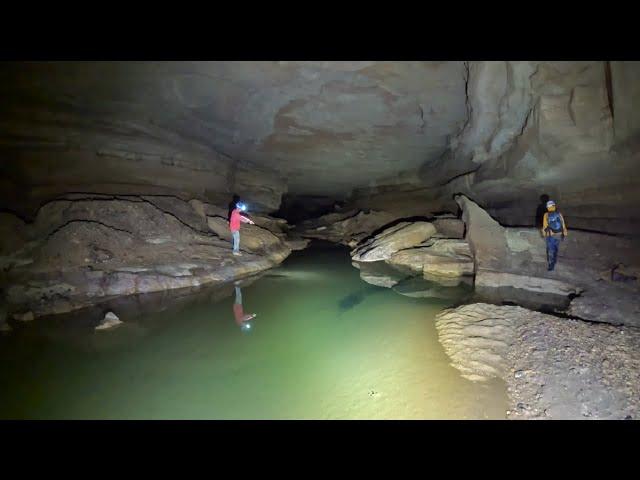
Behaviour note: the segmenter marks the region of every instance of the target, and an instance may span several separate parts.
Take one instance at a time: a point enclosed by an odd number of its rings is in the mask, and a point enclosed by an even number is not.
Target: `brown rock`
[[[371,211],[367,212],[355,210],[349,210],[345,212],[327,214],[313,221],[303,223],[300,235],[309,238],[315,238],[348,245],[352,248],[365,238],[375,231],[387,224],[393,221],[396,217],[384,211]]]
[[[436,233],[435,227],[429,222],[402,222],[397,225],[389,228],[371,239],[358,246],[352,253],[352,258],[354,261],[367,262],[385,260],[389,258],[397,251],[415,246],[423,242]]]
[[[113,312],[108,312],[105,316],[103,320],[99,325],[95,327],[95,330],[104,330],[113,328],[123,323]]]

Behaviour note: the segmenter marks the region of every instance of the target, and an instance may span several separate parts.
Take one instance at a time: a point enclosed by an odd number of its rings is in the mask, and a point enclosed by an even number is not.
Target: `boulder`
[[[27,224],[25,235],[30,239],[14,257],[2,257],[3,274],[0,280],[0,288],[6,287],[7,300],[14,312],[32,312],[24,319],[68,312],[118,296],[216,284],[258,272],[281,263],[291,253],[284,231],[273,233],[258,225],[243,225],[242,246],[246,253],[240,257],[233,257],[226,218],[206,216],[210,213],[226,212],[221,208],[195,200],[188,202],[175,197],[152,197],[74,194],[51,202],[43,206],[32,224]],[[270,226],[286,228],[282,220],[261,216],[259,220]]]
[[[288,249],[283,240],[265,228],[256,225],[242,224],[240,232],[240,246],[241,250],[247,250],[254,253],[265,253],[273,250]],[[219,217],[207,217],[207,222],[210,229],[217,235],[224,240],[231,242],[232,237],[227,220]]]
[[[425,275],[431,278],[444,277],[457,277],[473,275],[474,271],[474,265],[470,250],[467,242],[463,240],[451,239],[432,239],[424,243],[428,246],[402,250],[393,254],[386,262],[395,267],[406,268],[417,274]]]
[[[207,221],[207,216],[205,208],[205,203],[197,199],[192,199],[189,203],[193,209],[196,214],[206,223]]]
[[[436,229],[437,234],[445,238],[456,239],[460,239],[464,238],[465,226],[463,221],[453,216],[443,216],[435,218],[432,222]]]
[[[508,302],[515,303],[531,309],[551,309],[557,311],[565,311],[574,297],[582,293],[582,288],[559,280],[529,275],[515,274],[504,272],[496,272],[484,270],[480,282],[476,276],[475,290],[479,297],[496,303]]]
[[[326,240],[332,242],[350,246],[352,248],[359,242],[370,235],[375,231],[387,224],[393,221],[396,217],[384,211],[367,211],[349,210],[345,212],[330,213],[312,221],[303,222],[300,228],[299,234],[304,237]]]
[[[473,284],[473,276],[461,276],[451,277],[440,275],[433,275],[427,272],[423,272],[422,278],[427,281],[431,282],[436,283],[444,287],[454,287],[458,286],[462,284]]]
[[[410,272],[415,275],[422,275],[425,260],[425,256],[428,256],[428,249],[424,248],[411,248],[407,249],[401,250],[392,254],[388,259],[384,260],[387,264],[400,270]]]
[[[303,250],[308,246],[311,240],[309,239],[305,239],[293,238],[291,239],[287,239],[286,242],[287,245],[292,251],[296,251]]]
[[[508,355],[511,345],[515,342],[516,330],[521,320],[528,311],[519,307],[497,307],[493,305],[477,303],[445,310],[436,316],[436,327],[439,339],[451,361],[451,365],[461,372],[462,376],[472,381],[485,381],[492,378],[500,378],[504,379],[509,368]]]
[[[484,210],[474,202],[463,195],[458,195],[454,198],[462,210],[462,219],[466,226],[466,237],[476,264],[478,275],[485,269],[499,271],[509,267],[507,254],[508,250],[507,241],[505,235],[505,229]]]
[[[433,255],[425,259],[423,273],[425,276],[436,277],[460,277],[473,275],[474,269],[473,261],[468,257],[459,257],[457,258]]]
[[[112,328],[123,323],[113,312],[108,312],[102,321],[99,325],[95,327],[95,330],[104,330]]]
[[[572,230],[569,226],[569,235],[560,245],[558,262],[554,271],[547,271],[545,242],[538,229],[503,227],[474,202],[463,195],[457,195],[455,199],[463,210],[462,217],[466,225],[466,235],[475,263],[475,288],[479,299],[494,303],[513,303],[537,310],[563,312],[589,321],[640,326],[640,288],[637,282],[632,280],[623,282],[603,279],[603,272],[605,268],[611,273],[616,264],[625,263],[626,272],[635,271],[640,263],[639,245],[635,239]]]
[[[360,245],[352,252],[351,256],[354,261],[365,262],[379,261],[388,259],[396,252],[400,250],[410,248],[423,242],[436,233],[435,227],[430,222],[402,222],[397,225],[391,227]]]
[[[473,290],[472,282],[469,280],[464,280],[450,286],[443,285],[441,282],[428,281],[418,277],[413,277],[399,282],[392,287],[395,292],[405,296],[416,298],[432,298],[446,300],[464,301],[471,297]]]
[[[563,310],[568,306],[572,296],[582,291],[574,285],[559,281],[539,274],[542,270],[538,264],[531,262],[532,258],[525,246],[526,241],[518,237],[521,241],[508,240],[507,229],[494,220],[491,216],[474,202],[463,195],[454,197],[462,209],[462,218],[466,225],[466,237],[475,260],[475,287],[479,297],[492,302],[511,302],[525,305],[530,308],[538,308],[549,307]],[[540,238],[542,246],[544,241]]]
[[[360,278],[364,281],[370,284],[387,288],[391,288],[409,276],[389,266],[384,262],[363,262],[358,264],[358,262],[352,262],[360,271]]]

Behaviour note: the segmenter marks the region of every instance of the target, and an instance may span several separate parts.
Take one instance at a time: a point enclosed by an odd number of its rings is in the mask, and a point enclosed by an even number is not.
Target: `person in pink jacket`
[[[251,321],[258,315],[254,313],[245,314],[243,309],[242,296],[239,280],[235,282],[235,301],[233,307],[233,311],[236,324],[238,325],[243,332],[247,332],[251,330],[252,326]]]
[[[232,235],[233,243],[233,254],[238,256],[242,255],[240,251],[240,229],[241,223],[256,224],[250,219],[242,215],[240,211],[246,211],[246,206],[241,203],[237,203],[236,206],[231,213],[229,224]]]

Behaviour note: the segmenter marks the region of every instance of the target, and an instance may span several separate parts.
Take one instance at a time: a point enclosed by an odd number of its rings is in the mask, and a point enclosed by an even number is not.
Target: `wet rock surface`
[[[448,284],[440,282],[426,280],[418,277],[412,277],[400,281],[392,287],[395,292],[405,296],[416,298],[432,298],[446,300],[450,300],[454,303],[462,303],[470,299],[473,293],[473,287],[471,281],[464,280],[459,282]]]
[[[129,345],[134,348],[139,339],[149,335],[167,323],[175,321],[175,317],[163,318],[162,323],[158,323],[156,314],[169,310],[179,314],[183,309],[193,305],[207,305],[213,302],[217,302],[234,294],[235,281],[220,284],[210,283],[199,286],[106,298],[85,307],[60,314],[46,315],[33,322],[13,322],[11,328],[17,335],[40,335],[73,348],[94,352],[111,351]],[[111,311],[121,322],[116,328],[98,329],[105,321],[105,317]],[[241,288],[250,285],[263,276],[264,271],[257,274],[245,277],[238,281]]]
[[[473,303],[443,312],[437,320],[440,342],[462,376],[472,381],[500,378],[507,383],[510,402],[507,418],[577,419],[586,418],[613,419],[637,418],[639,413],[640,343],[640,322],[639,248],[635,239],[572,230],[562,243],[555,271],[547,271],[546,244],[538,229],[503,227],[474,202],[458,195],[465,227],[465,239],[446,238],[440,233],[412,247],[400,249],[382,261],[354,263],[364,281],[410,297],[448,299],[456,306],[464,302],[492,302]],[[355,252],[367,252],[362,246],[380,248],[384,234],[364,241]],[[570,315],[573,319],[550,315],[542,312]],[[392,234],[398,230],[396,225],[389,230]],[[500,306],[505,303],[522,306]]]
[[[0,142],[4,169],[0,185],[0,255],[0,330],[33,325],[35,317],[66,312],[126,295],[222,283],[278,265],[293,250],[304,249],[313,238],[349,245],[362,280],[413,297],[459,298],[457,291],[473,281],[477,301],[511,304],[600,323],[588,323],[519,310],[464,311],[483,320],[470,327],[479,338],[447,332],[451,352],[471,379],[488,373],[523,382],[510,416],[563,418],[579,412],[584,417],[617,418],[624,395],[637,394],[637,375],[625,385],[608,369],[613,365],[622,376],[638,370],[616,336],[634,339],[640,323],[640,180],[639,62],[577,61],[477,61],[461,62],[37,62],[2,64]],[[561,245],[556,271],[547,272],[544,240],[536,228],[536,206],[543,192],[557,201],[570,230]],[[344,200],[334,212],[291,229],[283,220],[265,215],[278,210],[285,194]],[[231,256],[226,203],[234,191],[250,204],[255,226],[242,226],[242,257]],[[500,347],[499,338],[512,336],[533,347],[530,353]],[[548,350],[564,338],[566,350]],[[504,321],[506,317],[528,319],[515,325]],[[463,220],[441,212],[455,212],[461,207]],[[573,392],[579,408],[568,407]],[[530,366],[537,367],[538,377],[529,377]],[[561,369],[580,372],[573,378]]]
[[[430,222],[400,222],[400,223],[383,231],[372,238],[358,245],[356,249],[351,253],[352,260],[360,262],[367,262],[387,260],[397,251],[412,247],[421,243],[428,239],[436,233],[435,227]]]
[[[391,288],[403,280],[407,279],[410,275],[393,268],[384,262],[353,262],[351,263],[359,269],[360,278],[364,281],[370,284],[382,287]]]
[[[637,379],[640,374],[640,328],[588,323],[583,321],[561,318],[513,306],[500,306],[477,303],[443,311],[437,318],[436,324],[441,342],[455,367],[467,378],[473,381],[481,381],[493,377],[503,378],[507,384],[510,406],[506,416],[511,419],[614,419],[637,418],[640,413],[640,386]]]
[[[113,328],[121,324],[123,322],[112,312],[108,312],[105,316],[103,320],[99,325],[94,328],[97,330],[104,330]]]
[[[458,196],[457,200],[463,209],[463,219],[467,226],[467,237],[476,265],[475,288],[479,298],[492,303],[512,302],[532,309],[562,312],[589,321],[640,326],[640,282],[631,279],[625,282],[615,281],[613,275],[607,273],[620,263],[633,266],[629,270],[640,264],[640,251],[637,240],[628,238],[581,231],[569,230],[569,235],[560,245],[557,264],[554,271],[547,271],[546,248],[545,241],[538,229],[503,227],[474,202],[463,196]]]
[[[441,277],[452,278],[474,275],[474,263],[467,241],[455,239],[431,239],[425,242],[423,246],[401,250],[393,254],[386,262],[393,266],[407,268],[426,277],[437,278]]]
[[[455,216],[453,215],[446,214],[435,216],[432,222],[437,232],[434,237],[449,239],[463,239],[465,232],[465,225],[463,221]]]
[[[599,61],[465,61],[467,119],[452,138],[446,151],[437,159],[426,159],[421,168],[399,172],[353,191],[353,201],[361,208],[384,209],[400,216],[419,215],[441,211],[455,211],[454,194],[462,193],[478,202],[503,225],[536,225],[536,206],[542,193],[559,202],[566,217],[570,218],[569,227],[615,234],[640,235],[638,161],[640,152],[638,112],[638,78],[640,63]]]
[[[405,286],[400,286],[398,292],[408,296],[443,298],[452,298],[461,296],[449,287],[473,284],[474,264],[468,242],[461,238],[465,230],[465,225],[461,220],[450,214],[441,214],[428,221],[421,219],[399,219],[373,233],[359,242],[349,244],[354,248],[351,253],[352,265],[360,270],[360,276],[366,282],[390,288],[403,282]]]
[[[399,294],[416,298],[434,298],[460,301],[469,298],[473,283],[474,264],[468,243],[459,237],[464,233],[464,223],[452,215],[441,215],[429,221],[420,220],[408,221],[398,220],[358,243],[351,253],[353,266],[359,269],[361,280],[374,285],[393,289]]]
[[[208,215],[221,213],[222,209],[208,204],[189,203],[174,197],[109,196],[103,195],[70,195],[43,205],[33,223],[24,225],[26,241],[2,257],[3,281],[10,310],[22,319],[67,311],[84,307],[111,297],[224,282],[276,266],[290,254],[285,227],[282,222],[262,215],[254,225],[243,227],[241,235],[241,257],[232,256],[227,219]]]

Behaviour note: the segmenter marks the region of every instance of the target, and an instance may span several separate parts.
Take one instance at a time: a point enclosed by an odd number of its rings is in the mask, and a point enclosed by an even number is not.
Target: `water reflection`
[[[113,298],[96,305],[63,314],[42,317],[32,322],[13,322],[11,337],[32,341],[39,338],[53,341],[67,347],[89,352],[110,351],[127,347],[134,348],[141,340],[152,332],[163,328],[177,319],[189,315],[194,308],[206,308],[236,294],[236,301],[242,311],[242,295],[238,286],[248,287],[261,278],[262,273],[244,279],[236,284],[226,283],[221,285],[194,287]],[[97,332],[95,328],[109,311],[115,312],[123,323],[116,328]],[[249,324],[242,329],[250,330]],[[241,322],[237,325],[242,328]]]
[[[504,418],[506,399],[504,384],[498,381],[477,385],[461,377],[440,345],[433,319],[450,301],[426,296],[422,285],[397,285],[415,296],[399,295],[391,289],[365,285],[349,262],[348,250],[326,249],[294,254],[278,269],[255,282],[253,277],[239,284],[118,299],[89,311],[18,325],[12,334],[0,339],[0,390],[0,418],[107,419],[321,419]],[[117,329],[96,332],[94,328],[110,309],[124,322]],[[259,328],[246,337],[237,331],[253,323],[244,308],[261,316]]]
[[[403,266],[392,266],[383,261],[376,262],[352,262],[353,266],[360,270],[360,278],[367,283],[380,287],[390,288],[397,293],[408,297],[430,299],[446,301],[449,306],[462,303],[470,299],[473,293],[473,277],[469,276],[449,277],[431,275],[427,273],[419,273]],[[347,306],[360,303],[362,295],[353,295],[342,299]]]
[[[235,281],[235,301],[233,307],[233,311],[235,322],[239,326],[241,331],[246,332],[251,331],[252,327],[252,320],[258,315],[255,313],[251,313],[245,314],[244,312],[242,300],[242,294],[239,281]]]
[[[445,301],[448,306],[464,303],[473,295],[473,282],[471,278],[463,277],[452,279],[439,278],[437,282],[429,279],[425,278],[416,277],[404,280],[393,287],[394,292],[410,297],[419,298],[430,298]]]

